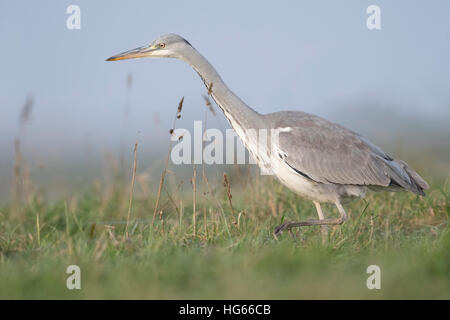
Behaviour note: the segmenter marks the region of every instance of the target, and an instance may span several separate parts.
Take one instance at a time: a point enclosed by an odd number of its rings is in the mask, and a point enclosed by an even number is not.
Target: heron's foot
[[[291,229],[293,226],[291,221],[287,221],[289,222],[285,222],[275,227],[274,231],[274,235],[276,239],[278,235],[280,235],[283,231],[287,230],[291,230]]]
[[[277,236],[285,230],[289,230],[294,227],[311,226],[316,225],[320,225],[322,228],[322,233],[323,241],[325,242],[327,237],[327,233],[326,226],[333,225],[341,225],[347,220],[347,216],[345,210],[338,200],[335,204],[339,211],[340,217],[336,219],[329,219],[309,220],[294,222],[296,221],[291,221],[283,223],[277,226],[274,231],[274,237],[278,240]],[[319,210],[321,210],[319,205]]]
[[[299,222],[293,221],[291,221],[283,223],[279,225],[275,228],[274,233],[275,238],[285,230],[289,230],[294,227],[310,226],[317,225],[323,226],[334,225],[339,225],[343,223],[346,219],[346,217],[341,216],[340,218],[336,219],[331,219],[313,220],[297,221]]]

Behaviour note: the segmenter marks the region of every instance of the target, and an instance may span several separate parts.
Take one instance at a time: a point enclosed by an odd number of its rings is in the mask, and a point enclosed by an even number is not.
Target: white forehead
[[[153,42],[155,44],[160,43],[171,44],[180,42],[183,43],[187,43],[189,44],[184,38],[176,34],[170,33],[172,34],[166,34],[159,37]]]

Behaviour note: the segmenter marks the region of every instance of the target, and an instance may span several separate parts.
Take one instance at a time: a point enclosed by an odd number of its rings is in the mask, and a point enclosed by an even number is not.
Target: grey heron
[[[107,59],[107,61],[147,57],[176,58],[188,63],[200,76],[217,105],[222,111],[260,167],[265,170],[269,169],[283,184],[299,195],[312,200],[316,208],[319,219],[285,222],[275,228],[275,236],[284,230],[294,227],[318,225],[322,226],[322,232],[326,233],[326,225],[340,225],[346,221],[347,215],[342,205],[351,200],[363,197],[368,189],[395,191],[407,191],[424,196],[424,190],[430,188],[425,180],[403,161],[394,159],[377,146],[358,134],[340,125],[314,115],[298,111],[283,111],[267,114],[261,114],[252,109],[231,91],[211,64],[184,38],[175,34],[168,34],[160,37],[148,45],[118,54]],[[321,203],[333,203],[339,211],[339,218],[325,218],[321,208]],[[250,129],[270,131],[269,143],[265,145],[259,143],[255,135],[249,134]]]

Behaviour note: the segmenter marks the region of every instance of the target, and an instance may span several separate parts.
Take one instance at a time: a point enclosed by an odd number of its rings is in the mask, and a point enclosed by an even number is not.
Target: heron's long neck
[[[206,87],[209,89],[212,83],[211,91],[211,95],[216,103],[222,110],[232,126],[243,139],[240,133],[241,129],[256,129],[261,127],[262,123],[261,115],[252,109],[247,105],[236,95],[229,89],[211,64],[197,51],[194,48],[190,47],[187,53],[186,53],[180,58],[192,66],[202,79]]]

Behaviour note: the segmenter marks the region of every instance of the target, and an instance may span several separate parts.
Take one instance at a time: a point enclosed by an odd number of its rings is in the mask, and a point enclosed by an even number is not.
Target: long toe
[[[280,234],[288,227],[289,223],[290,222],[287,222],[283,223],[279,225],[274,229],[274,233],[276,236]]]

